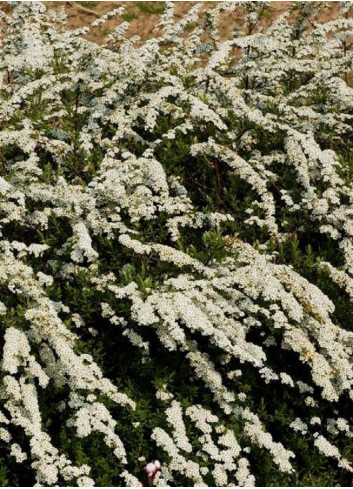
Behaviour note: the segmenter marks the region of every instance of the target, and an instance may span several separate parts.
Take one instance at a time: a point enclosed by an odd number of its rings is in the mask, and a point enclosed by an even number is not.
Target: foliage
[[[138,486],[145,463],[160,459],[162,467],[153,480],[157,486],[350,486],[352,474],[353,331],[353,182],[351,2],[341,2],[338,17],[321,24],[314,19],[321,2],[299,2],[265,29],[260,20],[269,16],[266,2],[221,2],[204,13],[198,3],[182,18],[176,19],[173,2],[166,2],[156,37],[143,43],[127,34],[129,23],[122,6],[94,21],[89,28],[67,31],[64,11],[48,11],[41,2],[10,2],[13,11],[1,14],[0,67],[0,190],[1,392],[0,433],[2,455],[0,478],[2,485]],[[86,40],[85,35],[116,14],[124,20],[99,46]],[[225,41],[218,32],[222,17],[241,7],[242,21]]]

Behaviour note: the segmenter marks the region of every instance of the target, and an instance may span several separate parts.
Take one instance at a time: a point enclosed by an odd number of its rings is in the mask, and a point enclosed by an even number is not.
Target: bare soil
[[[153,36],[154,29],[158,21],[160,13],[163,11],[164,2],[159,1],[49,1],[44,3],[52,8],[58,8],[63,7],[67,11],[68,17],[68,26],[71,28],[77,28],[89,25],[94,19],[123,4],[127,6],[123,16],[123,20],[131,21],[129,32],[132,35],[138,35],[142,41]],[[93,41],[99,42],[121,22],[121,19],[113,18],[105,23],[100,27],[91,32],[87,37]],[[290,1],[272,1],[267,17],[263,20],[263,24],[269,23],[280,14],[291,7],[294,2]],[[234,12],[223,16],[221,24],[221,35],[226,37],[231,30],[237,23],[240,19],[242,14],[241,9],[238,9]],[[334,16],[338,9],[338,2],[334,1],[321,2],[326,4],[327,12],[321,13],[318,20],[325,21]],[[197,2],[193,1],[175,1],[176,13],[179,17],[184,14]],[[208,8],[219,3],[214,1],[201,1],[202,8]],[[0,2],[0,9],[6,10],[10,6],[5,2]]]

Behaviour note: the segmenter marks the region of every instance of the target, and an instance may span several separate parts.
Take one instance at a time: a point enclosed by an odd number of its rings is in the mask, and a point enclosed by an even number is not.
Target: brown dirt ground
[[[70,28],[76,28],[89,25],[95,18],[123,4],[127,6],[123,19],[131,22],[129,32],[132,35],[138,35],[143,40],[152,37],[154,28],[159,19],[159,15],[163,10],[163,6],[164,2],[159,1],[53,1],[43,2],[51,8],[64,7],[68,15],[68,24]],[[113,18],[89,34],[88,38],[99,43],[121,20]],[[272,19],[276,17],[285,10],[289,9],[294,2],[290,1],[272,1],[269,13],[267,17],[263,22],[265,24],[270,23]],[[221,35],[226,36],[237,22],[241,16],[241,12],[238,8],[234,13],[229,13],[221,19]],[[320,15],[319,21],[324,21],[335,15],[338,7],[338,2],[334,1],[321,2],[327,5],[327,12]],[[185,14],[196,1],[175,1],[176,13],[179,17]],[[203,8],[207,8],[218,3],[214,1],[201,1]],[[0,9],[8,9],[7,2],[0,2]]]

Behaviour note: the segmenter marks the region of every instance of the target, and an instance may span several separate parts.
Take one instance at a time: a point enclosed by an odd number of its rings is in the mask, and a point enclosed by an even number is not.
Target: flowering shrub
[[[173,2],[167,2],[154,37],[143,44],[126,33],[130,24],[122,21],[101,46],[85,39],[89,28],[67,31],[63,10],[50,11],[40,2],[10,2],[11,12],[1,13],[0,68],[0,268],[2,353],[0,431],[2,458],[0,473],[2,485],[157,486],[351,485],[352,475],[353,329],[353,177],[352,2],[340,2],[340,15],[325,23],[315,22],[315,10],[322,8],[321,2],[297,3],[293,12],[286,12],[264,29],[260,20],[269,10],[265,2],[221,2],[205,13],[198,2],[184,18],[175,17]],[[225,41],[218,34],[223,15],[241,7],[243,19]],[[90,29],[98,29],[108,17],[123,15],[122,7],[93,22]]]

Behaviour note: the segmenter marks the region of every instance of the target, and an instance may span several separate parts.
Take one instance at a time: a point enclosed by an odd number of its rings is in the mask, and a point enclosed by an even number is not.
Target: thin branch
[[[84,7],[77,2],[73,1],[69,1],[65,3],[76,7],[76,9],[90,15],[93,15],[98,18],[100,17],[100,14],[91,9]]]

